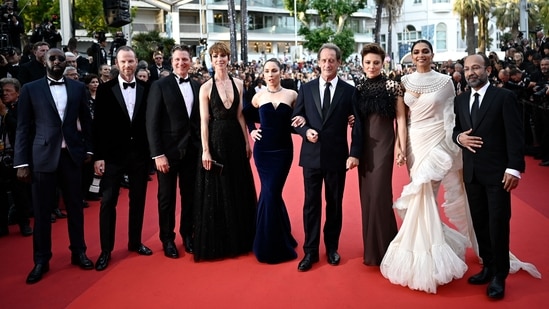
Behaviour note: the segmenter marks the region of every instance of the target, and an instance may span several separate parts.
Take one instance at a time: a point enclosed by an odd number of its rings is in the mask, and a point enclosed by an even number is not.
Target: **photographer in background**
[[[17,8],[16,6],[17,2],[6,1],[6,4],[0,6],[0,17],[1,33],[7,35],[8,39],[7,45],[0,47],[16,47],[17,49],[21,49],[21,41],[20,36],[24,31],[24,24],[23,20],[17,13]]]
[[[47,42],[51,48],[57,48],[58,43],[62,41],[62,38],[55,26],[55,23],[58,17],[54,16],[50,19],[45,19],[40,25],[36,26],[30,39],[31,43],[35,43],[41,41]]]
[[[13,148],[17,123],[17,106],[19,95],[20,85],[19,81],[13,78],[2,78],[0,81],[0,114],[1,120],[0,133],[0,206],[0,236],[4,236],[8,234],[8,216],[10,205],[10,200],[13,201],[15,208],[15,220],[19,226],[20,232],[23,236],[30,236],[33,232],[29,224],[29,219],[31,192],[30,184],[21,182],[17,180],[16,171],[13,167]]]
[[[49,44],[41,41],[41,42],[34,43],[33,48],[34,59],[20,66],[19,73],[17,77],[22,86],[23,84],[42,78],[46,75],[46,69],[45,65],[46,61],[45,56],[46,53],[49,49]]]
[[[107,53],[105,49],[106,45],[106,37],[104,32],[97,32],[94,36],[94,41],[87,51],[88,57],[90,61],[90,67],[88,73],[100,74],[99,70],[102,64],[107,64]]]
[[[19,71],[19,65],[21,54],[16,48],[5,48],[0,49],[0,78],[9,77],[17,78]]]
[[[540,65],[541,72],[543,77],[534,88],[534,94],[533,96],[536,103],[538,103],[541,108],[541,121],[539,122],[542,126],[541,135],[541,154],[540,158],[541,158],[540,166],[549,166],[549,57],[546,57],[541,60]]]
[[[111,58],[111,64],[115,64],[116,54],[117,51],[119,47],[126,45],[127,41],[125,38],[124,33],[121,31],[117,31],[117,32],[112,43],[109,51],[109,55]]]

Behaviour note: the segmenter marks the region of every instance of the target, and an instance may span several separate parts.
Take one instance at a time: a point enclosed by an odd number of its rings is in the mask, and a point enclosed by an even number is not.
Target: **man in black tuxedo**
[[[152,251],[142,244],[141,238],[150,159],[146,131],[146,118],[148,88],[144,82],[135,79],[135,71],[137,67],[137,58],[133,49],[128,46],[120,46],[116,58],[119,73],[118,77],[99,85],[97,92],[93,123],[94,131],[95,161],[94,165],[95,173],[102,177],[100,185],[102,196],[100,211],[100,231],[101,253],[96,263],[96,270],[101,271],[107,267],[111,257],[111,253],[114,248],[116,219],[116,208],[122,179],[126,173],[131,184],[129,191],[129,199],[128,250],[136,252],[141,255],[152,255]]]
[[[325,183],[326,213],[326,220],[324,226],[324,241],[329,265],[339,265],[340,257],[337,251],[342,224],[342,201],[346,175],[346,170],[356,167],[359,162],[358,158],[361,153],[361,144],[360,121],[357,116],[352,131],[352,140],[350,154],[347,141],[348,117],[355,114],[353,100],[355,88],[337,77],[337,72],[341,62],[341,51],[335,44],[324,44],[318,53],[318,64],[321,70],[321,74],[319,78],[305,84],[300,88],[294,111],[294,116],[300,116],[306,119],[306,125],[295,129],[303,138],[299,163],[303,168],[305,195],[303,215],[304,219],[305,239],[304,248],[305,256],[298,266],[298,271],[308,271],[314,263],[319,261],[319,251],[322,205],[322,183]]]
[[[463,93],[455,98],[455,126],[453,132],[453,139],[463,150],[463,176],[475,231],[483,264],[483,271],[467,279],[470,284],[488,284],[487,294],[490,298],[499,299],[504,298],[505,280],[509,272],[509,243],[511,208],[511,199],[510,192],[518,186],[521,172],[525,170],[523,130],[516,95],[505,89],[491,86],[487,79],[491,69],[489,59],[482,54],[468,56],[465,60],[464,67],[465,77],[471,90]]]
[[[166,71],[171,71],[171,69],[168,65],[164,63],[164,56],[162,52],[160,51],[155,51],[153,54],[153,59],[154,63],[148,67],[150,74],[149,80],[152,82],[158,80],[160,77],[161,72]]]
[[[46,74],[46,60],[44,56],[50,48],[48,43],[44,42],[38,42],[33,45],[33,50],[34,58],[28,62],[21,65],[19,69],[18,78],[22,86],[23,84],[39,79],[43,78]]]
[[[179,254],[174,242],[175,234],[176,185],[179,178],[179,191],[181,196],[180,233],[186,253],[192,253],[194,194],[194,189],[200,145],[200,120],[198,98],[200,84],[189,77],[188,72],[192,65],[191,50],[186,46],[176,45],[172,50],[172,60],[173,73],[169,76],[153,83],[148,97],[147,124],[147,130],[151,152],[158,172],[158,202],[160,237],[166,257],[177,258]]]
[[[77,81],[64,79],[62,74],[66,65],[64,53],[58,49],[51,49],[46,53],[47,77],[29,83],[23,86],[19,97],[17,126],[16,133],[14,166],[18,168],[17,175],[20,180],[30,182],[32,172],[32,201],[34,212],[34,224],[33,245],[35,266],[27,278],[27,284],[39,282],[44,274],[49,271],[49,261],[52,257],[51,246],[51,227],[50,212],[58,202],[56,192],[57,186],[61,188],[68,216],[68,225],[71,255],[71,263],[85,269],[93,269],[93,264],[86,255],[86,247],[84,239],[84,225],[81,184],[81,173],[83,161],[91,161],[92,146],[91,139],[91,118],[88,106],[85,85]]]
[[[284,78],[281,79],[281,83],[280,83],[283,88],[290,89],[296,91],[298,90],[294,79],[291,77],[291,73],[287,72],[285,73],[284,74]]]

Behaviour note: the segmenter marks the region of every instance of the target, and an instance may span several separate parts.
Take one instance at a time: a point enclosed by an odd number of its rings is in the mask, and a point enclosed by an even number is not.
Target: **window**
[[[436,36],[435,34],[436,42],[436,50],[439,51],[446,51],[447,49],[447,26],[443,23],[441,23],[436,26]]]

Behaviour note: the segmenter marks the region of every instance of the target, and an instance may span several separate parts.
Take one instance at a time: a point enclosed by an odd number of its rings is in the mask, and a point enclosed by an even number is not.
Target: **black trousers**
[[[323,229],[324,235],[324,241],[327,252],[337,250],[342,226],[342,202],[346,176],[346,171],[330,171],[322,169],[307,168],[303,168],[303,172],[305,192],[305,198],[303,212],[303,216],[305,235],[304,252],[309,254],[318,255],[319,250],[322,207],[322,185],[325,184],[326,218]]]
[[[129,203],[128,246],[135,247],[142,243],[141,239],[148,177],[149,158],[136,153],[130,152],[124,163],[105,163],[105,170],[100,183],[102,195],[100,210],[100,231],[101,251],[110,252],[114,249],[116,224],[116,210],[120,189],[120,184],[123,178],[124,174],[127,174],[130,182],[129,195]]]
[[[70,245],[69,248],[73,254],[85,253],[86,249],[86,245],[84,239],[84,222],[81,185],[81,165],[77,164],[72,160],[68,151],[62,149],[57,170],[50,173],[33,172],[32,177],[32,202],[34,214],[34,229],[33,238],[34,260],[35,264],[44,263],[48,263],[52,256],[51,247],[51,211],[58,202],[56,191],[57,187],[61,188],[62,194],[68,217],[67,220]]]

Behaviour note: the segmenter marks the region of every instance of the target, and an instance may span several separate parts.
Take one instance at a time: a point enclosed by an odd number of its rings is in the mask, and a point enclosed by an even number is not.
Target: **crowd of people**
[[[327,262],[334,267],[340,263],[339,240],[342,227],[343,199],[347,172],[357,167],[359,187],[365,265],[376,267],[393,283],[435,294],[438,286],[462,277],[466,273],[465,250],[470,246],[484,263],[480,272],[467,280],[472,284],[488,284],[487,296],[494,299],[504,298],[507,273],[523,268],[538,277],[536,268],[515,258],[509,251],[510,193],[517,186],[525,167],[524,150],[540,151],[541,165],[548,166],[548,137],[549,56],[510,54],[501,62],[495,56],[471,55],[455,63],[434,64],[432,43],[422,39],[411,45],[413,67],[399,72],[384,72],[386,52],[377,44],[366,44],[362,50],[360,62],[344,64],[340,47],[327,42],[320,48],[315,62],[285,63],[276,58],[230,65],[230,48],[222,42],[210,46],[211,72],[193,57],[189,47],[177,45],[168,53],[154,51],[151,64],[138,60],[134,50],[126,45],[116,47],[113,66],[102,60],[106,54],[99,38],[92,57],[83,65],[75,43],[65,52],[41,41],[34,44],[34,58],[14,72],[14,65],[2,65],[2,145],[13,161],[2,173],[8,184],[3,187],[0,236],[8,235],[8,199],[14,206],[13,221],[19,224],[22,236],[33,235],[34,267],[25,280],[29,285],[38,282],[48,270],[51,257],[51,223],[58,215],[61,196],[69,225],[71,263],[83,269],[106,270],[115,249],[117,206],[121,187],[129,188],[128,250],[147,257],[154,253],[141,239],[148,180],[156,172],[159,238],[165,257],[177,259],[180,255],[176,239],[179,233],[185,253],[193,255],[195,261],[217,260],[253,252],[259,262],[273,264],[294,260],[299,256],[282,193],[293,159],[292,133],[302,137],[299,161],[303,171],[304,189],[303,214],[304,231],[303,256],[296,267],[299,272],[309,272],[320,259],[320,241],[323,237]],[[101,250],[95,263],[86,254],[83,207],[89,207],[87,200],[100,200],[99,227]],[[393,165],[407,167],[411,180],[393,203],[392,181]],[[436,198],[442,186],[445,191],[444,212],[457,229],[444,224]],[[250,162],[252,155],[261,185],[258,197]],[[500,79],[507,71],[511,77],[518,71],[530,79]],[[175,232],[177,195],[180,199],[179,231]],[[99,192],[90,189],[100,177]],[[399,230],[394,211],[403,219]],[[544,41],[538,52],[549,52]],[[33,214],[34,230],[30,227],[29,213]],[[326,218],[322,225],[323,204]]]

